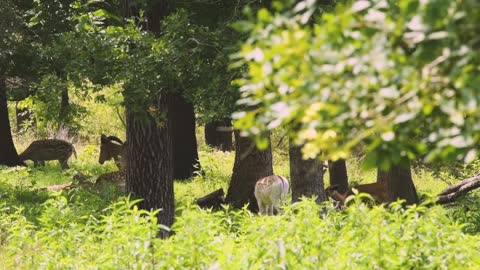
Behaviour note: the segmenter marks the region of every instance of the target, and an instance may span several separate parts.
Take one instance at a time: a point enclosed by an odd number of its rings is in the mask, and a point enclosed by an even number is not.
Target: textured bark
[[[337,186],[340,193],[344,193],[348,191],[348,176],[347,171],[346,164],[345,160],[337,160],[339,161],[329,162],[330,186]]]
[[[139,204],[140,208],[148,210],[155,209],[162,209],[158,214],[158,222],[169,227],[173,224],[174,216],[173,164],[172,147],[170,129],[170,123],[168,119],[154,119],[150,116],[146,117],[139,116],[127,109],[127,162],[126,179],[127,191],[132,193],[134,197],[143,199]],[[168,96],[164,94],[158,97],[156,102],[159,115],[166,113],[168,114]],[[170,234],[163,230],[159,232],[161,237],[166,237]]]
[[[415,204],[418,203],[418,198],[417,194],[412,178],[410,164],[407,160],[401,164],[392,165],[388,172],[385,172],[385,178],[387,182],[387,186],[389,201],[395,201],[399,199],[405,200],[407,205]]]
[[[192,177],[196,171],[200,170],[200,167],[195,130],[195,117],[194,108],[192,104],[188,102],[182,97],[178,95],[172,95],[169,106],[169,116],[172,128],[173,152],[174,179],[186,179]]]
[[[248,203],[250,211],[254,212],[258,212],[258,206],[254,194],[254,188],[257,181],[262,178],[273,174],[272,159],[272,154],[270,146],[265,150],[261,151],[257,149],[254,141],[247,137],[241,137],[239,131],[234,131],[236,146],[235,160],[234,164],[232,177],[226,198],[226,202],[235,208],[240,208]]]
[[[205,125],[205,138],[206,144],[217,149],[221,151],[233,151],[233,139],[232,132],[233,128],[232,126],[231,119],[226,118],[222,120],[217,120],[209,122]]]
[[[14,145],[12,137],[10,123],[8,114],[7,99],[6,91],[5,78],[0,75],[0,165],[13,166],[21,165],[25,165],[20,159]]]
[[[390,180],[390,174],[388,172],[384,171],[379,168],[377,168],[377,182],[382,183],[391,181]]]
[[[303,160],[302,158],[301,147],[293,145],[293,142],[290,141],[289,155],[290,161],[290,172],[292,195],[292,202],[298,202],[302,196],[309,197],[316,196],[316,202],[320,203],[326,200],[326,195],[324,189],[324,177],[323,162],[317,159],[313,159]]]

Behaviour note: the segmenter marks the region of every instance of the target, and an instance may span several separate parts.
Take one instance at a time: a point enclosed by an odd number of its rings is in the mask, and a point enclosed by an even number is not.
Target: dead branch
[[[452,202],[462,195],[464,195],[471,191],[480,187],[480,175],[477,175],[477,176],[466,179],[460,182],[449,187],[437,195],[437,203],[442,204],[444,204]]]

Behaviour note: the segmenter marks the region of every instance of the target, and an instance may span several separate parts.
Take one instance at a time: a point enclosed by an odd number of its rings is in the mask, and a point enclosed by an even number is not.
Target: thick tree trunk
[[[389,182],[390,180],[390,174],[388,172],[381,170],[383,169],[377,168],[377,182],[380,183]]]
[[[195,129],[195,117],[194,108],[192,104],[188,102],[182,97],[178,95],[172,95],[171,100],[170,98],[169,116],[172,127],[173,153],[174,179],[186,179],[192,177],[194,173],[200,169],[199,156],[198,157],[197,143]]]
[[[7,99],[5,80],[5,78],[0,75],[0,165],[13,166],[21,165],[25,165],[19,158],[13,142],[11,131],[10,123],[8,114]]]
[[[323,162],[317,159],[313,159],[303,160],[302,158],[301,147],[294,145],[292,141],[290,141],[289,153],[290,163],[290,172],[292,195],[292,202],[298,202],[302,196],[309,197],[316,196],[316,202],[320,203],[326,200],[326,197],[324,189],[324,178]]]
[[[233,139],[232,132],[233,128],[232,126],[231,119],[226,118],[222,120],[217,120],[209,122],[205,126],[205,138],[206,144],[217,149],[221,151],[233,151]]]
[[[387,186],[389,201],[395,201],[399,199],[405,200],[407,205],[416,204],[418,203],[418,198],[415,187],[413,181],[411,173],[410,162],[406,161],[401,164],[392,165],[388,172],[383,173],[386,181],[387,181]]]
[[[338,189],[340,193],[344,193],[348,191],[348,177],[346,165],[346,161],[344,160],[337,160],[339,161],[329,162],[330,186],[338,186]]]
[[[132,193],[134,197],[144,199],[139,203],[139,207],[146,210],[157,209],[162,209],[158,214],[158,222],[169,227],[173,224],[174,218],[174,200],[173,177],[173,163],[172,146],[170,130],[170,120],[160,118],[164,113],[168,113],[168,95],[163,94],[158,97],[156,103],[160,119],[154,119],[135,115],[132,111],[127,110],[127,148],[128,154],[126,176],[127,191]],[[163,230],[159,232],[162,237],[166,237],[170,234]]]
[[[239,131],[234,131],[236,146],[235,160],[234,164],[232,177],[226,198],[226,202],[235,208],[240,208],[249,203],[249,209],[253,212],[258,212],[258,206],[254,194],[254,190],[255,184],[259,179],[273,174],[272,159],[272,154],[270,146],[265,150],[261,151],[257,149],[254,141],[247,137],[241,137]]]

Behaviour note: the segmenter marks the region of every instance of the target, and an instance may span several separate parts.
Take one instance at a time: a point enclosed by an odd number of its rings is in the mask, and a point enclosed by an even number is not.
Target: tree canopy
[[[344,4],[338,4],[333,12],[324,12],[318,16],[312,11],[317,9],[317,1],[302,1],[290,8],[277,5],[279,9],[273,11],[259,10],[249,38],[237,57],[238,63],[248,65],[248,72],[239,82],[243,98],[238,103],[246,105],[246,109],[235,114],[236,126],[257,137],[261,146],[264,132],[282,125],[289,128],[290,134],[303,148],[305,157],[321,156],[335,160],[348,157],[356,146],[364,145],[368,152],[367,163],[385,168],[402,160],[423,157],[427,160],[444,159],[456,159],[471,162],[477,155],[476,147],[480,141],[479,128],[480,113],[477,109],[480,100],[479,77],[479,39],[480,10],[477,1],[415,0],[387,1],[383,0],[365,0]]]

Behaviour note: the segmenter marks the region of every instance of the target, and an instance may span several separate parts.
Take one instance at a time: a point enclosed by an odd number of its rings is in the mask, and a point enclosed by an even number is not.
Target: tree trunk
[[[407,160],[401,164],[392,165],[388,172],[383,173],[385,178],[387,182],[387,186],[389,201],[395,201],[399,199],[405,200],[407,205],[415,204],[418,203],[418,198],[414,184],[412,178],[410,164]]]
[[[170,121],[167,117],[161,118],[166,112],[168,116],[168,95],[164,94],[158,96],[156,102],[158,115],[160,119],[156,120],[149,116],[147,117],[134,114],[131,110],[127,110],[127,148],[128,154],[126,176],[127,191],[132,193],[134,197],[143,199],[139,204],[140,208],[148,210],[155,209],[162,209],[157,215],[159,223],[169,227],[173,224],[174,218],[174,200],[173,177],[173,163],[172,146],[170,130]],[[166,231],[162,230],[158,233],[163,237],[167,237],[170,234]]]
[[[169,116],[172,127],[173,153],[174,179],[186,179],[192,177],[195,172],[200,170],[200,167],[195,129],[195,117],[194,108],[192,104],[188,102],[182,97],[178,95],[172,95],[169,104],[169,108],[170,112]]]
[[[8,114],[7,99],[5,80],[5,78],[0,75],[0,165],[12,166],[25,165],[19,158],[13,142],[11,131],[10,123]]]
[[[30,124],[29,122],[32,118],[32,116],[31,111],[27,108],[19,108],[18,105],[18,101],[15,105],[16,119],[16,131],[17,133],[21,133],[27,126],[28,128]]]
[[[377,168],[377,181],[378,183],[382,183],[390,181],[390,174],[388,172],[381,170],[383,169]]]
[[[272,159],[272,154],[270,145],[266,150],[260,151],[257,149],[254,141],[247,137],[241,137],[239,131],[234,131],[236,146],[235,158],[232,177],[226,198],[226,202],[235,208],[240,208],[248,203],[250,211],[254,212],[258,212],[258,206],[254,194],[254,188],[256,183],[259,179],[273,174]]]
[[[233,151],[233,139],[232,132],[233,128],[232,126],[231,119],[226,118],[222,120],[217,120],[209,122],[205,126],[205,138],[206,144],[217,149],[221,151]]]
[[[344,160],[337,160],[339,161],[329,162],[330,186],[338,186],[338,189],[340,193],[344,193],[348,191],[348,177],[346,165],[346,161]]]
[[[316,202],[320,203],[326,200],[326,197],[324,189],[324,178],[323,162],[317,159],[313,159],[303,160],[302,158],[301,147],[294,145],[292,141],[290,141],[289,153],[290,163],[290,172],[292,195],[292,202],[298,202],[302,196],[309,197],[316,196]]]
[[[61,97],[61,101],[59,113],[58,118],[59,125],[59,129],[63,127],[65,123],[69,122],[68,121],[68,117],[70,112],[70,107],[69,98],[68,89],[66,85],[64,85],[64,87],[62,90]]]

